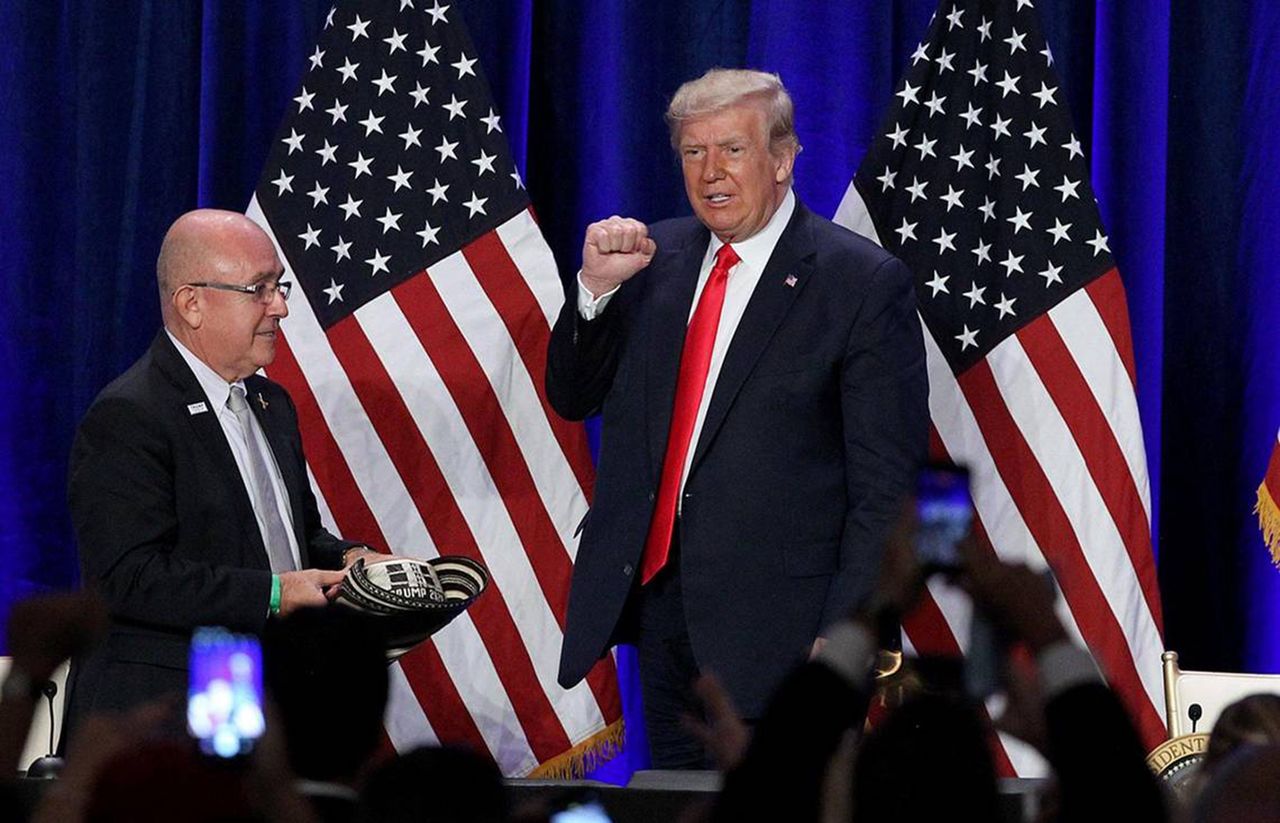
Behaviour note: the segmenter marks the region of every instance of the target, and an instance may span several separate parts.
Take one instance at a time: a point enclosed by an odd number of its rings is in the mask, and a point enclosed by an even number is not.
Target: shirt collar
[[[733,249],[739,257],[753,272],[762,273],[770,258],[795,209],[796,199],[792,190],[788,188],[783,200],[763,229],[745,240],[732,242]],[[713,258],[724,243],[712,232],[706,259]]]
[[[201,360],[173,335],[169,330],[165,328],[165,332],[193,373],[215,412],[220,415],[226,407],[232,385],[238,385],[244,389],[244,380],[238,380],[233,383],[228,383],[209,366]]]

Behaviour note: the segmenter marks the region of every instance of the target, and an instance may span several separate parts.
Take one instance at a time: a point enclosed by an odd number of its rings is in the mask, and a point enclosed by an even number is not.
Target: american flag
[[[1161,609],[1150,537],[1149,485],[1135,391],[1135,369],[1124,290],[1099,217],[1082,148],[1074,132],[1032,0],[960,0],[941,4],[896,93],[884,132],[874,140],[839,208],[835,220],[879,241],[914,271],[928,354],[933,452],[970,466],[980,526],[1000,558],[1052,570],[1063,594],[1060,611],[1071,632],[1084,641],[1128,708],[1145,742],[1153,747],[1165,738],[1161,673]],[[941,594],[906,626],[908,639],[918,649],[964,648],[963,607]]]
[[[614,666],[607,659],[573,690],[558,687],[556,676],[577,527],[588,507],[594,477],[584,431],[552,413],[543,391],[546,343],[564,294],[553,258],[536,224],[474,49],[456,9],[435,0],[364,0],[331,9],[247,213],[270,232],[297,288],[269,376],[285,385],[297,405],[314,488],[326,518],[343,534],[401,554],[425,557],[455,553],[478,559],[491,573],[491,587],[460,619],[393,665],[386,733],[396,749],[440,741],[486,750],[509,776],[578,774],[621,742],[621,713]]]
[[[1263,533],[1263,538],[1271,553],[1273,562],[1280,567],[1280,433],[1277,433],[1277,441],[1273,447],[1266,472],[1257,492],[1257,500],[1254,511],[1259,517],[1259,526]]]

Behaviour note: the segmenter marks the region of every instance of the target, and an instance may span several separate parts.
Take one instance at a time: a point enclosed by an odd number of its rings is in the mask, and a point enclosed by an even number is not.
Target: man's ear
[[[198,329],[203,323],[203,302],[196,287],[182,286],[173,293],[170,298],[172,306],[176,314],[186,326],[192,329]]]
[[[789,148],[784,150],[775,156],[775,183],[781,184],[790,178],[793,168],[797,152]]]

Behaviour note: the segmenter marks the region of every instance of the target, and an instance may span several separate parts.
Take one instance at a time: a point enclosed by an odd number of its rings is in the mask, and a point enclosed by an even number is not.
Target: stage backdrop
[[[1280,587],[1249,510],[1280,420],[1280,372],[1273,359],[1280,323],[1280,9],[1267,0],[1219,4],[1037,0],[1131,305],[1168,648],[1179,650],[1185,667],[1280,672]],[[66,462],[75,425],[96,393],[142,351],[159,324],[153,265],[161,236],[176,214],[199,205],[244,210],[329,5],[320,2],[31,0],[0,6],[0,368],[5,378],[0,397],[0,609],[25,594],[77,584],[76,555],[65,503]],[[877,128],[896,82],[937,4],[932,0],[681,0],[505,0],[455,3],[469,24],[538,216],[567,279],[577,268],[583,226],[615,212],[649,220],[688,212],[660,112],[678,84],[712,66],[752,66],[779,72],[795,96],[803,151],[797,164],[796,191],[816,212],[831,215]]]

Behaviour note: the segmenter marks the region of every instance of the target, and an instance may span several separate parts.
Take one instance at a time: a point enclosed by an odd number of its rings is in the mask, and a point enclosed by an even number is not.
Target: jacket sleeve
[[[577,309],[576,279],[553,327],[549,344],[546,383],[548,400],[557,413],[568,420],[581,420],[597,412],[607,395],[617,368],[625,335],[626,309],[632,290],[630,282],[624,285],[595,319],[588,321],[582,318]]]

